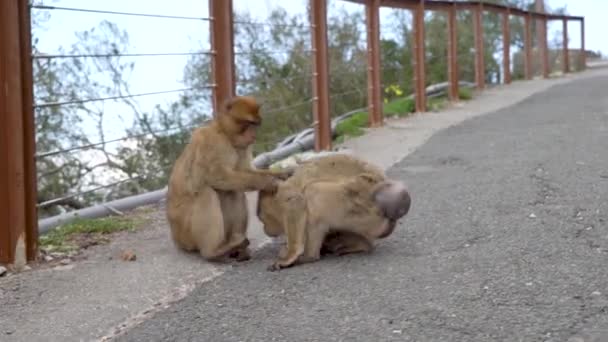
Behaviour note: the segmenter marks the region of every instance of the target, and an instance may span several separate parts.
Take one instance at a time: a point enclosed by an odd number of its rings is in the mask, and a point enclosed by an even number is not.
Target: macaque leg
[[[296,262],[298,258],[304,251],[306,236],[307,216],[306,203],[304,197],[299,194],[294,194],[285,201],[284,214],[283,220],[286,233],[286,242],[287,254],[275,261],[271,266],[267,267],[269,271],[275,271],[292,266]]]
[[[334,251],[337,255],[342,256],[341,255],[371,251],[373,248],[371,241],[364,236],[352,233],[349,233],[340,235],[341,240],[339,245]]]
[[[227,241],[225,240],[226,230],[225,232],[224,218],[219,197],[216,191],[209,189],[200,193],[193,206],[191,217],[191,234],[198,247],[200,254],[206,259],[210,261],[216,261],[220,259],[236,247],[242,244],[244,239],[237,236]],[[206,207],[206,210],[201,209]]]
[[[321,249],[327,232],[329,227],[322,223],[312,223],[307,227],[306,234],[307,239],[303,255],[302,254],[298,260],[299,263],[309,263],[317,261],[320,259]]]
[[[229,256],[239,261],[245,261],[250,259],[251,257],[249,249],[249,241],[247,237],[248,213],[246,195],[242,192],[218,192],[222,209],[225,229],[225,238],[228,243],[232,241],[237,242],[242,240],[241,244],[236,247],[230,252]]]

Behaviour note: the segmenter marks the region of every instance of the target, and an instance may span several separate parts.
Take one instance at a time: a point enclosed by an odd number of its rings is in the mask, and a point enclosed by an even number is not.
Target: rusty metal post
[[[380,43],[380,33],[379,16],[380,0],[367,0],[365,5],[366,9],[367,43],[367,57],[368,71],[367,75],[368,87],[368,101],[369,123],[371,127],[378,127],[383,125],[383,112],[381,96]]]
[[[330,150],[332,145],[331,134],[331,124],[329,112],[329,71],[328,50],[327,27],[327,0],[311,0],[311,27],[313,59],[313,105],[315,136],[315,151]]]
[[[36,149],[34,101],[33,80],[33,68],[31,56],[32,52],[31,35],[31,19],[29,3],[27,0],[19,0],[20,40],[20,50],[23,63],[21,71],[21,75],[23,103],[23,128],[25,181],[26,219],[26,253],[28,261],[33,261],[37,259],[38,255],[38,216],[36,202],[37,204],[37,182],[36,159],[35,160]]]
[[[459,101],[459,81],[457,55],[457,36],[456,13],[456,4],[452,3],[448,10],[448,23],[447,27],[448,33],[448,77],[449,85],[448,92],[449,100],[453,102]]]
[[[580,57],[579,55],[582,70],[586,69],[586,61],[585,40],[585,22],[583,17],[580,21],[581,35],[581,52]]]
[[[485,86],[485,68],[484,53],[483,30],[482,22],[483,18],[483,4],[479,3],[473,10],[474,38],[475,44],[475,78],[477,89],[483,90]]]
[[[540,27],[537,29],[540,31],[539,38],[539,43],[541,51],[541,63],[542,73],[544,78],[548,78],[550,73],[549,66],[548,46],[547,37],[547,20],[545,16],[540,20],[536,22],[540,22]]]
[[[503,62],[504,84],[510,84],[512,80],[511,75],[510,62],[510,48],[511,44],[510,27],[510,9],[508,8],[502,13],[502,28],[503,52]]]
[[[0,90],[0,126],[0,171],[0,263],[10,264],[19,269],[29,260],[35,260],[37,249],[37,232],[35,192],[31,193],[33,185],[35,187],[34,141],[31,72],[30,45],[28,0],[0,1]]]
[[[532,71],[531,73],[532,65],[532,45],[531,18],[530,14],[525,14],[524,17],[524,75],[525,79],[530,80],[532,77]]]
[[[235,95],[235,78],[234,55],[233,11],[233,0],[209,0],[210,25],[211,39],[212,63],[213,95],[213,104],[214,114],[221,110],[222,106],[227,99]]]
[[[425,44],[424,21],[424,0],[419,0],[416,5],[413,11],[414,13],[414,58],[415,96],[415,106],[417,112],[426,112],[426,92],[425,69]]]
[[[568,21],[566,18],[562,19],[563,25],[563,61],[562,65],[563,69],[563,73],[568,73],[570,70],[569,62],[568,41]]]

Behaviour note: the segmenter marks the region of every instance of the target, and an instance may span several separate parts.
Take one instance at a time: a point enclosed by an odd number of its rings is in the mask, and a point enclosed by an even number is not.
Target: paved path
[[[431,137],[427,143],[389,170],[389,175],[408,182],[413,199],[412,211],[393,235],[381,243],[373,254],[332,258],[274,273],[265,270],[276,251],[270,246],[256,252],[254,260],[196,288],[189,296],[128,332],[121,341],[445,341],[608,341],[608,95],[608,76],[603,75],[561,84],[512,106],[449,128]]]

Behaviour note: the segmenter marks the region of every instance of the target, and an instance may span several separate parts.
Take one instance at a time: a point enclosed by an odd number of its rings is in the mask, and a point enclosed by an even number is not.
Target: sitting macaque
[[[233,97],[227,101],[222,112],[218,113],[210,124],[194,130],[191,140],[175,163],[169,180],[167,199],[167,216],[173,240],[178,247],[188,251],[198,251],[206,260],[218,260],[228,256],[240,261],[250,260],[249,243],[247,237],[248,213],[245,192],[250,191],[263,190],[270,194],[276,191],[278,181],[290,176],[289,171],[257,170],[252,165],[252,145],[255,141],[257,128],[261,123],[260,106],[253,97]]]
[[[340,255],[373,250],[373,240],[385,238],[392,233],[398,220],[409,212],[411,201],[410,195],[402,182],[388,179],[382,171],[369,163],[351,156],[342,154],[336,154],[309,160],[297,167],[290,178],[280,183],[276,192],[259,191],[257,214],[264,226],[265,233],[272,237],[286,234],[286,246],[279,254],[279,258],[268,269],[277,270],[299,263],[313,262],[319,260],[321,253],[334,253]]]

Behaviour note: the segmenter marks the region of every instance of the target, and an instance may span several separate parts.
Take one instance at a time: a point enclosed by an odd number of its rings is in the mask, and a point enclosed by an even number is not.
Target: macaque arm
[[[284,180],[285,180],[292,176],[295,171],[295,167],[281,168],[273,170],[274,169],[259,169],[254,166],[253,161],[252,155],[250,151],[248,151],[247,156],[247,164],[251,171],[257,174],[261,174],[263,175],[270,176]]]
[[[249,191],[264,190],[270,182],[266,175],[248,171],[230,169],[220,165],[216,165],[212,166],[208,166],[209,172],[205,178],[206,184],[215,189],[227,191]]]
[[[193,155],[189,169],[189,181],[193,192],[200,191],[201,185],[206,185],[218,190],[231,191],[250,191],[261,190],[267,187],[271,182],[268,176],[262,174],[258,174],[249,170],[237,170],[235,166],[231,165],[234,157],[234,163],[238,162],[238,155],[235,155],[234,151],[226,148],[222,148],[222,144],[220,143],[212,148],[198,149],[192,151]]]

